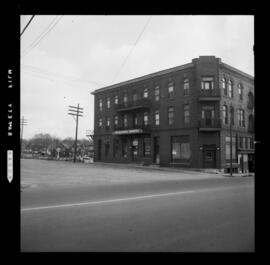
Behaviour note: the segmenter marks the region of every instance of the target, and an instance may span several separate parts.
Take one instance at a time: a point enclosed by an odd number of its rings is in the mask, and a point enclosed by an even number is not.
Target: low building
[[[213,56],[201,56],[190,63],[154,73],[117,84],[98,89],[91,93],[95,96],[94,123],[94,161],[129,163],[156,164],[163,166],[201,168],[214,168],[227,170],[230,166],[230,143],[232,139],[232,160],[234,170],[249,171],[254,170],[254,80],[252,76],[222,62],[220,58]]]

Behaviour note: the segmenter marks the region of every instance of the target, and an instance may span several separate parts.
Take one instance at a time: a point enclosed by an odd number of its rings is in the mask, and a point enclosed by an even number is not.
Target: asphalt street
[[[138,251],[165,252],[253,252],[255,248],[254,243],[254,177],[238,178],[218,177],[206,179],[159,180],[150,182],[105,184],[96,186],[90,185],[77,185],[35,188],[24,189],[21,195],[21,252],[43,251],[80,251],[109,252],[113,251],[128,252]]]

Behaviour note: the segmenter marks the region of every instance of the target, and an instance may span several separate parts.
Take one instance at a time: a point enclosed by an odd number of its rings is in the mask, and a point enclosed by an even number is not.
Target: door
[[[206,127],[212,127],[213,124],[214,112],[213,110],[204,110],[205,112],[205,123]]]
[[[161,163],[160,162],[159,147],[159,137],[155,136],[157,137],[154,137],[154,150],[153,150],[154,152],[153,157],[154,161],[153,162],[157,164]]]
[[[131,155],[132,161],[137,161],[138,157],[138,147],[139,141],[138,143],[138,138],[134,138],[133,140],[132,138],[131,149]]]
[[[211,147],[204,147],[203,150],[203,164],[204,168],[216,168],[216,149]]]

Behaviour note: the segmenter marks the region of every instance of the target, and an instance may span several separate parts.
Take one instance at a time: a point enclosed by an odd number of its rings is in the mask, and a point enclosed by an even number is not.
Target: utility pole
[[[77,146],[77,141],[78,127],[78,123],[79,117],[82,117],[83,112],[83,108],[79,107],[79,103],[77,106],[78,107],[73,106],[69,106],[69,110],[67,111],[69,111],[68,115],[76,116],[76,127],[75,136],[74,153],[73,161],[75,164],[76,160]]]
[[[20,142],[21,154],[22,152],[22,147],[23,133],[23,126],[26,125],[27,125],[27,121],[24,117],[23,115],[20,123],[21,127],[21,135]]]
[[[232,173],[232,113],[233,115],[232,108],[232,103],[230,106],[230,174],[231,178],[233,176]]]

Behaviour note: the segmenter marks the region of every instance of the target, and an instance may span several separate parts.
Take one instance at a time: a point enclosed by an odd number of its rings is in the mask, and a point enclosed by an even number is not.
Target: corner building
[[[95,96],[94,123],[94,161],[125,163],[156,164],[162,166],[200,168],[214,168],[228,171],[230,167],[231,147],[232,153],[233,170],[240,172],[254,171],[254,81],[253,77],[222,62],[220,58],[213,56],[201,56],[190,63],[154,73],[117,84],[95,90],[91,93]]]

